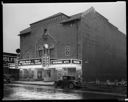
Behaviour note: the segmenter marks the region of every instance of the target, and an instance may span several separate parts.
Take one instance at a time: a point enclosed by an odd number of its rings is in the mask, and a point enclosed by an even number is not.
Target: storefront
[[[50,64],[48,66],[44,67],[43,67],[41,59],[33,59],[31,60],[25,60],[19,61],[19,65],[18,67],[20,70],[20,80],[30,80],[47,81],[53,81],[61,79],[63,75],[75,76],[76,78],[80,78],[82,74],[81,61],[82,60],[72,59],[66,59],[54,60],[50,60]]]
[[[82,74],[82,71],[81,64],[82,66],[81,61],[82,60],[72,59],[67,60],[69,59],[62,59],[58,60],[53,60],[49,61],[51,62],[49,67],[48,68],[50,74],[51,76],[51,80],[49,76],[49,79],[52,81],[58,80],[62,78],[62,76],[74,76],[77,78],[75,79],[80,78],[81,78]]]
[[[18,67],[20,70],[20,80],[43,80],[43,76],[44,70],[42,67],[41,63],[41,59],[28,59],[30,60],[25,59],[24,60],[20,60],[18,63]]]

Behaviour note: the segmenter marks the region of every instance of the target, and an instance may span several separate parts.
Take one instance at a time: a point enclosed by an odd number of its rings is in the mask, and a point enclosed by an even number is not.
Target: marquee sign
[[[45,59],[45,57],[42,59],[36,59],[24,60],[20,60],[18,63],[19,66],[26,65],[41,65],[42,64],[44,66],[51,64],[81,64],[81,61],[76,59],[72,59],[72,60],[69,59],[65,60],[67,59],[57,60],[49,60],[51,59],[46,57]]]
[[[69,60],[53,60],[52,59],[51,64],[70,64],[72,62]]]
[[[20,60],[18,63],[19,66],[24,65],[40,65],[42,63],[41,60],[42,59],[31,59],[29,60]]]
[[[81,61],[79,60],[51,60],[51,64],[71,64],[69,63],[77,64],[81,64]]]

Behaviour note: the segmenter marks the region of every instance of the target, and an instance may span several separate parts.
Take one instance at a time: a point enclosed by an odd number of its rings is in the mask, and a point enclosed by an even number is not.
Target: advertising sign
[[[72,60],[72,63],[75,64],[81,64],[81,61],[79,60]]]
[[[72,62],[69,60],[63,60],[63,64],[68,64]]]
[[[42,59],[34,59],[26,60],[22,60],[18,61],[18,65],[20,66],[25,65],[41,65],[41,63],[43,67],[44,65],[44,67],[50,64],[81,64],[81,61],[76,59],[72,60],[69,59],[65,60],[67,59],[59,60],[51,60],[50,62],[50,57],[49,56],[46,56],[42,57]]]
[[[70,64],[72,62],[69,60],[51,60],[51,64]]]
[[[52,60],[51,63],[52,64],[61,64],[64,63],[60,60],[54,60],[56,61]]]
[[[9,63],[9,68],[14,69],[15,67],[15,63]]]

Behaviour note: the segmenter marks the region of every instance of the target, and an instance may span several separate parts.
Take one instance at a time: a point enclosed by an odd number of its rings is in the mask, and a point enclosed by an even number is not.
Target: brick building
[[[81,13],[70,16],[68,16],[62,13],[59,13],[34,23],[30,24],[30,27],[20,32],[19,37],[20,35],[20,49],[21,49],[19,65],[20,73],[20,78],[23,80],[36,80],[53,81],[59,79],[63,75],[73,75],[77,77],[77,78],[82,76],[83,81],[90,81],[98,79],[103,81],[108,79],[111,80],[117,80],[126,79],[126,36],[110,23],[109,23],[107,19],[100,14],[92,7],[91,8]]]
[[[14,76],[12,77],[15,78],[17,81],[19,77],[19,69],[16,69],[15,62],[16,64],[17,54],[11,53],[3,52],[3,74]]]

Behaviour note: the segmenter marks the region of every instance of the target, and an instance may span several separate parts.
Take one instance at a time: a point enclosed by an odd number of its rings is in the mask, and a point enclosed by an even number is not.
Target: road
[[[3,100],[55,100],[62,99],[64,100],[69,99],[67,100],[71,99],[75,100],[73,99],[121,99],[121,100],[125,98],[122,96],[111,95],[98,93],[94,92],[95,93],[90,93],[85,91],[75,90],[71,90],[57,89],[53,87],[55,86],[45,86],[31,85],[15,84],[9,84],[7,85],[8,84],[4,85],[4,89],[3,96],[4,94]]]

